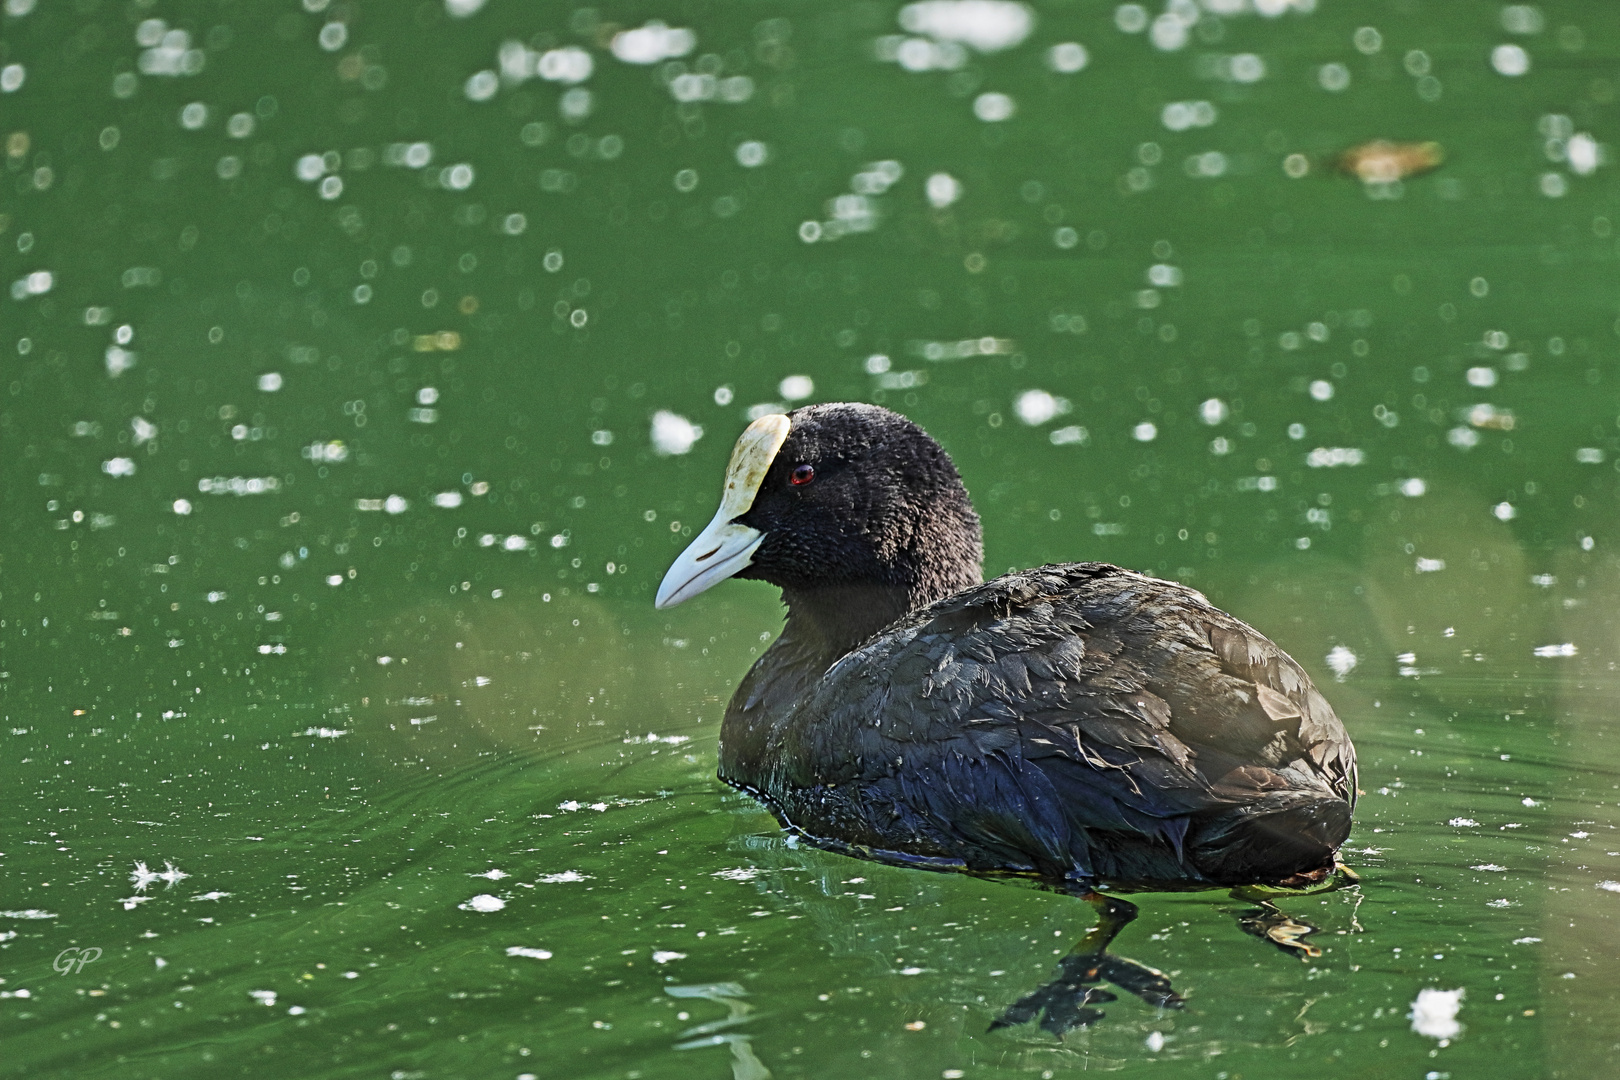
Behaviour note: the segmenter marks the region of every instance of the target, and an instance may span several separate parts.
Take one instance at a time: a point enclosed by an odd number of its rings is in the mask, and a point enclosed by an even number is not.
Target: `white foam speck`
[[[1533,651],[1536,657],[1544,658],[1574,657],[1578,652],[1577,646],[1572,643],[1562,643],[1536,647]]]
[[[1491,65],[1499,74],[1509,77],[1517,77],[1525,75],[1530,69],[1530,58],[1525,49],[1515,44],[1502,44],[1493,49],[1490,58]]]
[[[1449,820],[1448,825],[1452,827],[1476,827],[1480,824],[1476,820],[1464,817],[1457,817]]]
[[[463,504],[463,496],[461,492],[452,490],[435,494],[433,498],[434,505],[441,508],[450,509],[456,508]]]
[[[904,6],[899,13],[899,25],[909,33],[926,35],[936,40],[964,44],[982,53],[1002,51],[1020,45],[1034,29],[1034,11],[1024,4],[1005,0],[922,0]]]
[[[1047,53],[1047,64],[1053,71],[1063,74],[1072,74],[1083,70],[1089,62],[1089,54],[1083,45],[1075,42],[1064,42],[1052,46]]]
[[[1032,389],[1022,393],[1015,399],[1014,410],[1022,422],[1030,426],[1038,426],[1070,411],[1071,405],[1067,399],[1055,396],[1044,390]]]
[[[810,376],[804,375],[792,375],[785,378],[779,383],[778,390],[781,397],[787,401],[798,401],[810,397],[814,391],[814,383]]]
[[[686,418],[668,410],[657,410],[652,418],[650,438],[655,453],[661,456],[681,455],[689,452],[696,441],[702,437],[703,429]]]
[[[1137,441],[1144,442],[1154,441],[1158,433],[1156,425],[1149,421],[1145,421],[1133,426],[1132,435]]]
[[[930,205],[936,209],[945,209],[960,199],[963,189],[961,183],[948,173],[940,172],[929,176],[925,183],[925,194]]]
[[[1334,673],[1337,681],[1343,681],[1358,665],[1359,660],[1356,654],[1344,645],[1337,645],[1326,655],[1325,662]]]
[[[1620,894],[1620,881],[1608,880],[1597,882],[1596,887],[1602,890]]]
[[[0,918],[27,920],[42,920],[58,918],[58,914],[39,909],[14,910],[0,911]]]
[[[1471,866],[1470,868],[1476,871],[1497,873],[1506,872],[1507,868],[1501,865],[1488,863]]]
[[[278,996],[275,991],[265,990],[249,991],[249,996],[263,1005],[269,1007],[275,1005]]]
[[[1425,494],[1427,489],[1426,482],[1420,478],[1406,478],[1397,481],[1397,488],[1402,495],[1408,497],[1419,497]]]
[[[462,904],[458,905],[459,909],[487,913],[502,910],[506,905],[506,901],[491,894],[478,894]]]
[[[1148,1050],[1155,1053],[1161,1051],[1164,1047],[1166,1042],[1165,1037],[1162,1032],[1156,1031],[1151,1031],[1145,1039],[1145,1045]]]
[[[687,954],[679,952],[664,950],[655,950],[652,954],[652,958],[656,964],[666,964],[674,960],[685,959]]]
[[[543,960],[552,958],[553,954],[551,951],[539,948],[516,946],[506,948],[506,955],[513,957],[523,957]]]
[[[646,65],[655,64],[664,60],[687,55],[696,47],[696,35],[691,29],[673,28],[655,19],[638,28],[619,32],[613,37],[610,47],[614,56],[623,62]]]
[[[978,95],[975,99],[973,105],[974,114],[979,120],[990,123],[1003,122],[1012,118],[1016,111],[1016,103],[1009,95],[998,92],[989,92]]]
[[[1602,146],[1588,133],[1576,133],[1569,138],[1564,147],[1565,158],[1572,171],[1581,176],[1590,175],[1604,162],[1605,156]]]
[[[1457,1019],[1465,993],[1465,989],[1443,990],[1432,988],[1422,988],[1410,1008],[1411,1030],[1418,1034],[1438,1039],[1450,1039],[1459,1035],[1463,1027]]]
[[[589,879],[590,875],[585,875],[578,871],[571,870],[552,874],[542,875],[536,879],[537,883],[548,884],[571,883],[581,882]]]

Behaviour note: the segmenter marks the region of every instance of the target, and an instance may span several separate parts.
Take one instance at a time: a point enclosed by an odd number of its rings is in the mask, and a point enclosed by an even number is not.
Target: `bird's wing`
[[[782,731],[782,761],[820,770],[784,777],[799,786],[862,782],[887,786],[912,806],[937,809],[934,819],[1016,850],[1058,853],[1071,849],[1077,828],[1160,835],[1178,850],[1190,817],[1279,789],[1306,786],[1343,792],[1330,778],[1353,769],[1353,755],[1335,716],[1298,667],[1277,647],[1188,588],[1101,564],[1068,564],[1011,574],[914,613],[833,665]]]

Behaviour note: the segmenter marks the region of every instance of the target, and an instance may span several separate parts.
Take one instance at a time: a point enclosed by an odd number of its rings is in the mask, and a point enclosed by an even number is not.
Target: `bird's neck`
[[[789,610],[782,637],[827,666],[909,611],[912,606],[908,591],[902,587],[869,585],[843,585],[811,589],[783,589],[783,600]]]
[[[868,583],[806,588],[783,588],[782,595],[789,612],[782,638],[796,649],[815,657],[824,669],[909,612],[979,582],[979,573],[963,573],[945,577],[936,575],[924,580],[898,585]]]

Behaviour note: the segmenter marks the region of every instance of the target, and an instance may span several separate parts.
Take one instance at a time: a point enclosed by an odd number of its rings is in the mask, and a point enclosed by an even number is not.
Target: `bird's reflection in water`
[[[736,982],[664,987],[665,993],[674,998],[707,1000],[727,1006],[729,1012],[726,1017],[690,1027],[680,1033],[681,1040],[674,1049],[685,1050],[724,1045],[729,1046],[732,1056],[733,1080],[770,1080],[772,1074],[752,1050],[750,1034],[730,1030],[754,1018],[752,1005],[742,1000],[748,992]]]
[[[1038,1018],[1041,1027],[1060,1038],[1069,1031],[1094,1025],[1107,1014],[1095,1006],[1118,1000],[1118,996],[1104,987],[1105,983],[1125,991],[1158,1008],[1182,1009],[1187,1002],[1174,988],[1169,977],[1157,969],[1108,951],[1109,944],[1141,913],[1137,904],[1090,890],[1079,897],[1098,911],[1098,921],[1060,962],[1058,973],[1051,981],[1013,1003],[989,1026],[991,1030],[1022,1025]],[[1342,863],[1328,880],[1309,888],[1242,887],[1231,890],[1231,897],[1255,903],[1256,907],[1236,913],[1241,929],[1304,961],[1322,956],[1322,950],[1307,939],[1317,928],[1285,913],[1275,901],[1284,897],[1310,895],[1355,886],[1360,879]]]

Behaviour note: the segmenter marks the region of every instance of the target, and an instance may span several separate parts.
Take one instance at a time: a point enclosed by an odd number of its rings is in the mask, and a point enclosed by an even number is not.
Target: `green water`
[[[1605,1076],[1613,1066],[1620,995],[1619,558],[1616,182],[1620,25],[1607,3],[1318,2],[1273,18],[1248,11],[1138,31],[1111,3],[1043,3],[1025,41],[1000,51],[898,42],[897,4],[491,4],[463,19],[424,3],[9,1],[0,26],[0,286],[0,777],[0,1074],[36,1077],[1056,1077],[1091,1071],[1197,1078]],[[901,408],[951,450],[985,519],[989,569],[1098,558],[1184,580],[1277,639],[1318,679],[1357,740],[1365,792],[1348,852],[1361,888],[1283,903],[1326,951],[1304,964],[1239,931],[1240,902],[1218,895],[1145,895],[1117,950],[1171,973],[1189,1008],[1162,1015],[1129,996],[1062,1043],[1031,1027],[986,1033],[1004,1006],[1041,984],[1092,913],[1066,897],[785,847],[769,816],[713,779],[722,703],[781,618],[770,588],[732,581],[667,614],[650,607],[662,569],[713,511],[725,458],[750,409],[798,393]],[[1332,167],[1337,154],[1378,137],[1443,146],[1440,169],[1370,188]],[[679,69],[617,60],[612,36],[655,17],[696,36]],[[1466,990],[1454,1038],[1416,1033],[1406,1015],[1420,989]],[[496,78],[503,41],[513,73],[590,74],[581,84]],[[1053,70],[1050,48],[1081,42],[1083,70]],[[620,44],[691,45],[653,31]]]

